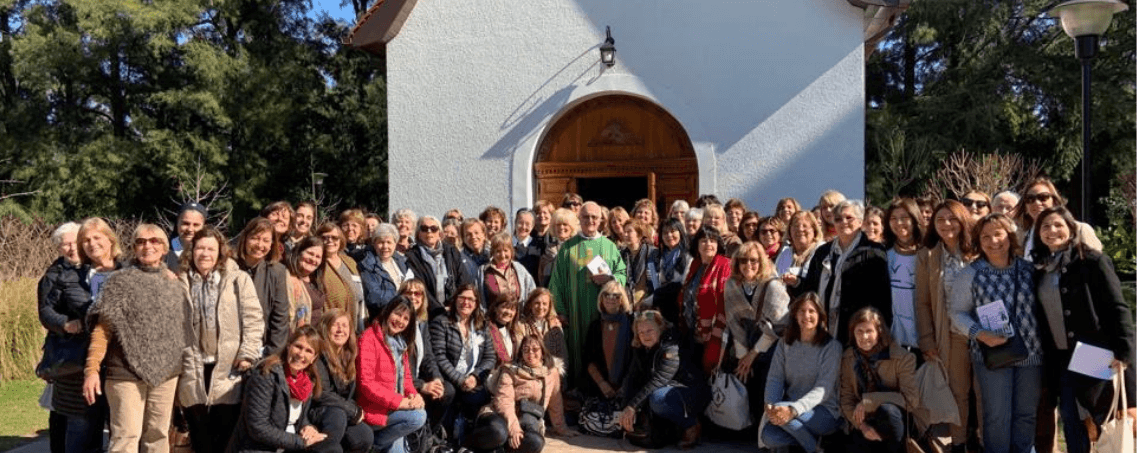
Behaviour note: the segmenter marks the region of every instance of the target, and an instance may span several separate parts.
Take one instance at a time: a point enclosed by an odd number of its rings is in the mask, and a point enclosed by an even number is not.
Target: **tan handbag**
[[[1127,401],[1123,381],[1125,365],[1122,364],[1116,368],[1113,383],[1115,395],[1105,422],[1101,426],[1099,438],[1092,448],[1094,453],[1133,453],[1135,446],[1133,430],[1134,420],[1126,416]]]

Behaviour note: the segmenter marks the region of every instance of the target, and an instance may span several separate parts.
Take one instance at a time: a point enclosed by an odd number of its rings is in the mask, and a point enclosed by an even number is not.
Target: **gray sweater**
[[[765,403],[790,407],[799,415],[819,407],[825,409],[835,418],[840,418],[838,402],[838,378],[840,369],[841,349],[837,341],[830,339],[825,345],[819,346],[796,341],[791,345],[783,341],[778,344],[773,357],[765,389]]]

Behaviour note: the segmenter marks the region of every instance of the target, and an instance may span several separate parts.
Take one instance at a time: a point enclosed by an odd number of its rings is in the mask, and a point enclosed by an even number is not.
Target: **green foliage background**
[[[870,199],[879,205],[897,195],[921,195],[924,183],[949,153],[961,149],[976,153],[1016,153],[1038,162],[1047,174],[1056,181],[1078,211],[1081,151],[1081,63],[1073,56],[1073,40],[1064,34],[1058,21],[1043,12],[1056,1],[1038,0],[915,0],[867,63],[866,188]],[[1122,174],[1134,172],[1135,126],[1135,68],[1134,9],[1114,16],[1113,24],[1103,37],[1097,58],[1093,62],[1092,159],[1091,163],[1094,218],[1103,220],[1111,210],[1109,195]]]
[[[21,181],[0,186],[0,192],[40,191],[35,195],[9,199],[5,213],[27,213],[53,221],[77,216],[154,217],[157,209],[175,208],[188,185],[200,193],[225,187],[228,196],[214,208],[233,209],[234,219],[247,219],[273,199],[313,199],[312,172],[330,174],[319,194],[344,206],[363,206],[383,213],[386,209],[386,151],[385,84],[382,59],[339,44],[348,24],[332,20],[325,13],[313,19],[309,0],[17,0],[0,5],[0,179]]]

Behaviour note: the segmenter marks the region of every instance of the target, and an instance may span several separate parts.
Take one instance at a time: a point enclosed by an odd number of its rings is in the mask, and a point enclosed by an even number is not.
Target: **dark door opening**
[[[582,198],[587,201],[594,201],[605,207],[612,208],[620,205],[630,212],[637,200],[648,197],[648,177],[607,177],[605,178],[577,178],[577,189]]]

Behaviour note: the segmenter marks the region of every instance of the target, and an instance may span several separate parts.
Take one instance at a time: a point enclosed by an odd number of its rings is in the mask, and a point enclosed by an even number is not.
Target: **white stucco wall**
[[[390,208],[411,207],[421,213],[437,215],[454,206],[471,216],[490,203],[511,211],[533,203],[532,166],[536,146],[550,121],[572,104],[597,95],[623,93],[648,97],[675,116],[687,130],[699,158],[700,192],[738,198],[768,215],[779,197],[792,196],[811,207],[824,189],[835,188],[854,198],[863,194],[864,69],[862,11],[841,0],[670,1],[646,0],[546,0],[531,2],[499,0],[435,0],[418,2],[399,35],[387,45]],[[598,63],[598,46],[604,39],[604,25],[611,25],[617,48],[617,65],[609,70]]]

